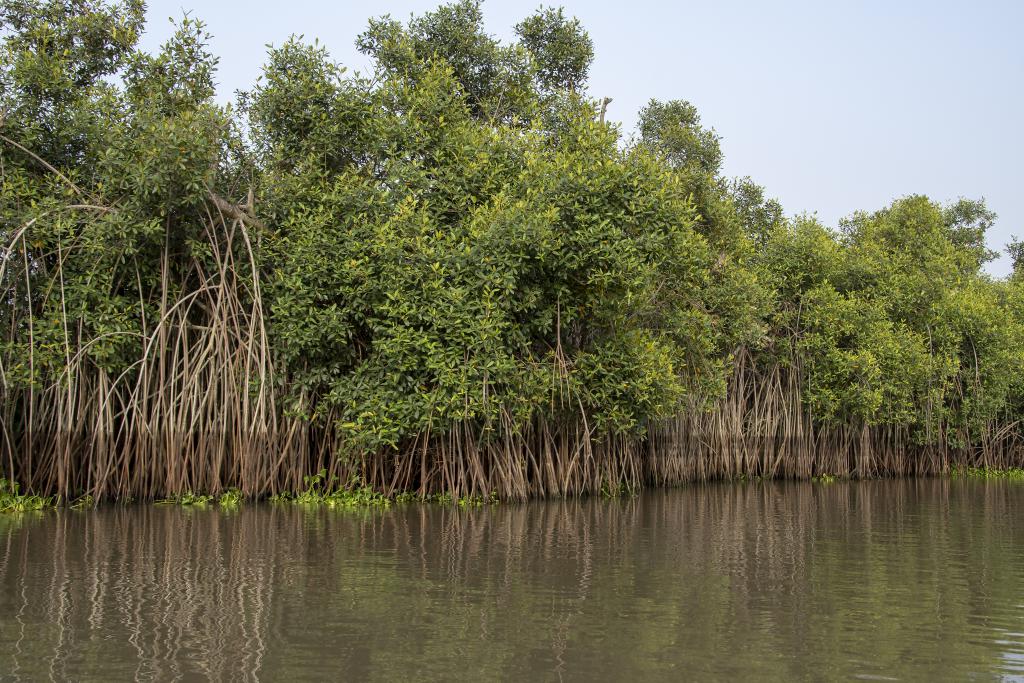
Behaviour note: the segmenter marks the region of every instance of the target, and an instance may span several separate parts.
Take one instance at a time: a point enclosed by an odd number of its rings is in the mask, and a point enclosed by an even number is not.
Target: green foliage
[[[1006,248],[1006,253],[1010,256],[1013,268],[1013,278],[1019,278],[1021,273],[1024,273],[1024,242],[1016,237],[1013,237]]]
[[[0,98],[3,167],[0,207],[0,241],[6,251],[0,284],[16,305],[0,313],[7,332],[0,348],[12,386],[39,385],[67,371],[72,356],[115,376],[132,368],[148,323],[160,318],[159,306],[172,290],[194,288],[185,264],[204,255],[194,250],[204,234],[210,188],[216,184],[228,128],[228,113],[212,102],[215,60],[205,48],[206,35],[201,23],[186,18],[158,55],[146,55],[134,49],[142,24],[143,3],[51,2],[5,2],[1,11],[12,29],[0,49]]]
[[[687,101],[677,100],[664,103],[652,99],[639,114],[639,131],[643,142],[662,153],[670,164],[678,169],[695,170],[712,176],[718,173],[722,162],[722,154],[719,143],[719,138],[713,129],[706,129],[701,126],[701,119],[695,107]]]
[[[47,509],[55,506],[55,499],[31,494],[22,494],[17,483],[4,478],[0,478],[0,513],[14,513]]]
[[[611,485],[607,483],[602,483],[600,491],[601,497],[607,499],[629,498],[637,496],[637,491],[630,488],[625,484]]]
[[[958,479],[1006,480],[1024,482],[1024,469],[1018,468],[996,469],[988,468],[966,467],[964,468],[953,468],[950,472],[951,478]]]
[[[515,30],[522,44],[531,55],[536,72],[536,78],[541,88],[550,91],[578,91],[586,84],[588,72],[593,58],[593,43],[577,19],[570,19],[566,17],[562,8],[543,8],[517,25]]]
[[[228,510],[236,509],[241,506],[244,498],[240,490],[236,488],[230,488],[217,497],[217,502],[221,509]]]
[[[74,510],[84,510],[94,508],[96,505],[96,499],[90,494],[86,494],[81,496],[70,503],[69,507]]]
[[[752,358],[755,374],[783,369],[818,424],[906,426],[919,442],[973,443],[998,423],[1013,424],[1024,409],[1024,280],[996,281],[984,274],[986,232],[996,218],[981,202],[961,200],[945,208],[921,196],[907,196],[878,211],[856,213],[833,231],[807,216],[791,218],[750,179],[726,180],[718,137],[688,101],[651,102],[640,113],[638,138],[625,140],[585,93],[594,45],[577,20],[544,7],[518,24],[511,44],[485,33],[480,2],[461,0],[401,23],[388,17],[372,20],[356,45],[374,61],[369,77],[349,73],[320,46],[294,38],[270,50],[261,80],[232,110],[213,102],[217,62],[202,23],[186,17],[155,55],[137,48],[144,13],[142,2],[5,0],[0,67],[0,396],[12,433],[29,433],[39,391],[72,387],[118,419],[164,428],[171,412],[152,388],[155,373],[165,387],[193,379],[216,348],[230,356],[239,340],[208,333],[234,311],[254,311],[251,329],[267,346],[238,350],[238,373],[224,372],[216,384],[267,397],[274,410],[330,429],[346,456],[376,454],[463,429],[481,443],[542,424],[585,428],[597,440],[617,435],[640,437],[657,421],[711,405],[725,395],[736,357]],[[342,506],[387,504],[358,481],[343,487],[319,474],[291,501]],[[172,502],[199,506],[213,499],[189,494]],[[233,508],[242,496],[230,490],[217,503]]]
[[[389,17],[370,21],[369,27],[357,40],[357,49],[375,59],[379,75],[406,78],[413,87],[423,79],[430,80],[430,73],[437,68],[449,70],[461,96],[473,116],[499,121],[510,118],[529,118],[536,103],[532,85],[532,74],[527,51],[519,45],[505,46],[484,31],[480,0],[461,0],[414,18],[405,26]]]
[[[175,497],[156,501],[156,505],[177,505],[183,507],[191,507],[204,508],[214,501],[214,496],[207,494],[196,494],[190,491],[185,492],[185,493]]]
[[[734,205],[747,236],[759,249],[763,249],[766,243],[776,231],[781,230],[786,220],[783,208],[777,200],[765,198],[764,189],[756,184],[749,178],[743,178],[732,181],[731,194]]]
[[[347,441],[360,449],[398,446],[424,432],[440,433],[467,421],[487,432],[504,419],[520,425],[539,416],[558,421],[583,413],[599,433],[641,432],[648,420],[673,414],[688,394],[723,385],[723,353],[752,327],[752,318],[727,315],[755,284],[737,267],[724,264],[699,231],[689,185],[643,146],[620,146],[616,131],[597,122],[594,107],[576,96],[551,100],[552,77],[566,80],[560,87],[577,87],[589,62],[589,39],[558,11],[541,11],[518,28],[541,67],[539,81],[522,81],[528,95],[510,95],[499,69],[506,48],[481,32],[479,5],[462,2],[412,20],[406,28],[391,20],[374,21],[359,45],[378,61],[375,82],[346,77],[321,48],[292,42],[272,51],[263,83],[245,98],[256,145],[269,159],[261,204],[281,228],[267,243],[275,275],[271,301],[277,345],[287,361],[294,395],[322,397],[310,418],[333,414]],[[483,116],[490,87],[512,100],[537,102],[548,113],[530,122]]]
[[[328,478],[326,469],[321,469],[318,473],[304,477],[305,489],[294,494],[285,493],[274,496],[271,500],[278,503],[290,503],[306,506],[323,506],[331,508],[379,507],[388,507],[393,502],[389,498],[362,485],[357,478],[350,481],[348,487],[337,487],[337,477]]]
[[[457,505],[461,508],[478,508],[487,505],[495,505],[500,503],[496,492],[492,492],[491,494],[485,497],[480,495],[474,496],[460,497],[457,501]]]
[[[963,441],[983,432],[985,424],[1004,415],[1020,394],[1017,379],[1024,368],[1021,319],[1008,308],[1017,291],[1013,283],[994,282],[979,270],[989,255],[984,248],[984,232],[995,217],[981,203],[961,201],[945,209],[921,196],[910,196],[876,213],[857,213],[842,224],[842,232],[827,231],[812,219],[802,218],[774,228],[757,260],[764,280],[775,293],[772,337],[786,344],[783,351],[802,369],[804,400],[817,418],[836,423],[910,425],[923,442],[944,438]]]

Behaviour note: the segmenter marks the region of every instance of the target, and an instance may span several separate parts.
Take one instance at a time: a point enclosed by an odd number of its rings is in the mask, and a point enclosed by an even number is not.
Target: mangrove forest
[[[374,66],[362,74],[336,63],[323,45],[297,37],[269,49],[260,79],[228,106],[215,97],[217,63],[202,21],[186,15],[159,51],[141,49],[145,9],[142,0],[1,0],[0,21],[0,475],[9,489],[68,500],[157,499],[194,493],[259,498],[333,486],[389,498],[398,494],[509,499],[618,492],[711,479],[930,476],[961,468],[1013,468],[1024,462],[1024,247],[1009,247],[1020,268],[1004,279],[987,274],[986,234],[996,217],[980,199],[943,204],[914,193],[827,227],[813,215],[790,215],[751,179],[725,176],[718,136],[687,100],[649,101],[632,132],[607,119],[608,94],[587,89],[594,44],[580,23],[560,9],[539,9],[516,25],[512,41],[485,32],[480,2],[461,0],[405,21],[371,18],[356,45]]]

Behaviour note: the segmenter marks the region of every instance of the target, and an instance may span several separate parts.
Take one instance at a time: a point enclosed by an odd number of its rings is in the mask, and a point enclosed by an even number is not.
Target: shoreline
[[[446,493],[422,495],[407,491],[388,496],[354,482],[347,487],[330,487],[323,473],[309,477],[307,489],[264,496],[245,497],[238,489],[229,489],[219,494],[186,492],[177,496],[141,500],[133,498],[97,501],[86,495],[68,502],[56,496],[46,497],[28,493],[20,493],[18,485],[0,477],[0,514],[6,515],[57,510],[94,510],[100,508],[134,505],[159,506],[229,512],[236,511],[244,505],[262,505],[338,509],[387,509],[394,506],[425,505],[442,507],[477,508],[502,504],[555,500],[599,498],[606,500],[638,497],[643,491],[665,491],[694,485],[717,484],[785,483],[808,483],[822,485],[845,483],[900,480],[999,481],[1024,483],[1024,468],[953,467],[946,473],[926,475],[857,477],[843,477],[825,474],[804,478],[748,476],[743,475],[733,478],[714,478],[671,485],[642,486],[634,489],[603,490],[598,493],[587,493],[564,496],[552,495],[521,500],[502,499],[496,494],[455,497]]]

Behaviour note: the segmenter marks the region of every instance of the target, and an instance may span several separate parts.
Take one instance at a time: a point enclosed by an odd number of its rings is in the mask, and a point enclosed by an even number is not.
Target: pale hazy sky
[[[823,2],[819,1],[617,2],[565,0],[565,11],[580,18],[594,40],[596,57],[591,72],[591,95],[613,97],[608,117],[622,122],[626,133],[632,132],[637,112],[648,99],[686,99],[697,105],[704,121],[721,135],[726,175],[751,177],[782,202],[787,213],[814,212],[829,226],[856,209],[879,209],[898,196],[920,192],[940,201],[984,197],[1000,218],[989,236],[990,248],[1001,249],[1012,234],[1024,237],[1024,91],[1024,2],[1017,0]],[[220,57],[219,90],[225,102],[239,89],[249,89],[259,74],[268,43],[278,45],[293,33],[320,39],[338,62],[364,72],[369,64],[353,45],[369,17],[388,14],[401,19],[435,8],[439,2],[403,0],[369,2],[149,0],[149,26],[143,45],[154,48],[172,32],[168,19],[187,11],[208,23],[214,53]],[[499,37],[512,38],[512,27],[540,4],[487,0],[483,5],[488,31]],[[1007,274],[1010,265],[1005,257],[988,266],[993,275]]]

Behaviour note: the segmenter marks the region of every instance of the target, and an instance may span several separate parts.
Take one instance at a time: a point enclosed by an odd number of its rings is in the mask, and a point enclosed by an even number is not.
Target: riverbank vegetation
[[[38,495],[21,493],[19,485],[6,479],[0,478],[0,512],[4,513],[34,511],[46,509],[55,506],[53,498],[43,497]]]
[[[751,180],[725,178],[717,136],[686,101],[649,102],[633,135],[605,120],[605,102],[586,95],[593,45],[580,24],[559,10],[541,9],[515,27],[516,41],[503,43],[484,32],[480,4],[464,0],[404,22],[374,19],[356,41],[375,66],[366,76],[345,70],[321,45],[296,38],[269,50],[262,78],[230,108],[214,99],[217,64],[201,21],[187,17],[155,55],[138,48],[145,8],[138,0],[3,0],[0,96],[0,472],[39,496],[178,499],[192,491],[243,497],[305,495],[313,481],[359,482],[346,496],[446,495],[458,500],[594,493],[715,478],[926,475],[962,468],[1006,469],[1023,465],[1024,279],[988,277],[985,234],[996,218],[980,200],[941,205],[915,194],[828,228],[811,216],[789,216]]]

